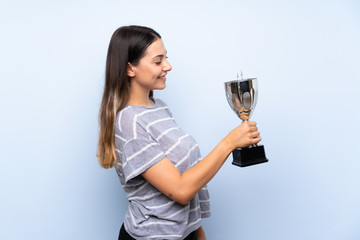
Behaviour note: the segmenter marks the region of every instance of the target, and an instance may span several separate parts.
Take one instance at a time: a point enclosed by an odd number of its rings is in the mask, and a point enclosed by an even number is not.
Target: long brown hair
[[[115,150],[115,125],[117,112],[123,109],[129,99],[130,89],[130,80],[127,74],[128,62],[135,66],[138,65],[140,59],[144,56],[149,45],[157,39],[162,37],[157,32],[150,28],[141,26],[125,26],[117,29],[113,34],[109,44],[106,63],[105,82],[104,90],[101,104],[99,112],[99,123],[100,129],[97,150],[97,154],[98,160],[102,167],[107,168],[113,167],[116,159]],[[151,90],[149,98],[152,98],[153,94]]]

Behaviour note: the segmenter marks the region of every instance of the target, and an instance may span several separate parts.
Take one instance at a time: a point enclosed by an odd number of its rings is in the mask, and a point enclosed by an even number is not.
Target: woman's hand
[[[205,232],[204,231],[201,225],[196,231],[197,236],[197,240],[206,240]]]
[[[224,140],[227,145],[231,150],[231,151],[237,148],[243,148],[259,142],[260,142],[261,139],[260,134],[256,125],[256,122],[252,121],[248,121],[250,122],[244,122],[236,128],[231,131],[224,139]]]

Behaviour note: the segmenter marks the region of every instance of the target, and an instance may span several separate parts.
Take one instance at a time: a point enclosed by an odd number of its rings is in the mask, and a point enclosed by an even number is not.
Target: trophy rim
[[[257,78],[246,78],[246,79],[232,80],[224,82],[225,83],[242,82],[253,80],[257,80]]]

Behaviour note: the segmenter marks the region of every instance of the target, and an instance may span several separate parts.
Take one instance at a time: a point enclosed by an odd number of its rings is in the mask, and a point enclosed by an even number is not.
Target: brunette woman
[[[193,138],[178,127],[168,106],[162,101],[153,97],[153,89],[165,89],[167,80],[166,75],[172,68],[167,59],[167,52],[160,35],[152,29],[140,26],[127,26],[118,28],[114,33],[110,42],[107,55],[105,85],[100,111],[100,130],[98,146],[98,158],[101,165],[105,168],[110,168],[114,166],[126,194],[129,205],[123,224],[120,230],[119,239],[206,239],[201,223],[201,218],[210,216],[209,196],[206,184],[211,180],[221,167],[231,152],[238,147],[245,147],[259,142],[261,138],[255,122],[246,122],[237,127],[222,139],[219,143],[206,157],[202,158],[197,143]]]

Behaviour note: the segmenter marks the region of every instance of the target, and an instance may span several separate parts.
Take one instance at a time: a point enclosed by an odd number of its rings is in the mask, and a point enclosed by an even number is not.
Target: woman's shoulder
[[[158,98],[156,98],[154,99],[155,103],[155,106],[162,107],[166,106],[167,107],[169,106],[162,100]]]
[[[136,113],[136,109],[129,105],[126,105],[124,108],[117,112],[117,114],[116,118],[118,122],[121,121],[125,121],[123,120],[127,121],[133,118]]]
[[[130,106],[125,106],[124,108],[117,112],[115,126],[116,129],[120,131],[121,135],[122,134],[128,135],[125,133],[131,133],[132,130],[131,129],[133,125],[132,123],[136,114],[136,113],[132,107]]]
[[[127,105],[117,113],[115,126],[122,132],[127,131],[133,132],[133,128],[137,128],[137,126],[142,126],[140,127],[146,128],[145,124],[146,126],[150,122],[158,120],[158,118],[165,115],[170,115],[172,118],[172,114],[167,104],[163,100],[155,98],[154,101],[154,105],[150,107],[140,106]],[[163,111],[168,112],[162,114]]]
[[[154,99],[155,101],[156,106],[162,108],[164,108],[172,118],[173,115],[169,107],[163,100],[159,99]]]
[[[150,113],[153,109],[162,108],[168,108],[168,106],[165,102],[160,99],[154,99],[154,105],[149,107],[145,106],[127,105],[125,105],[125,107],[119,111],[117,113],[117,119],[121,121],[127,121],[131,120],[135,117],[143,115],[145,113],[150,111]]]

